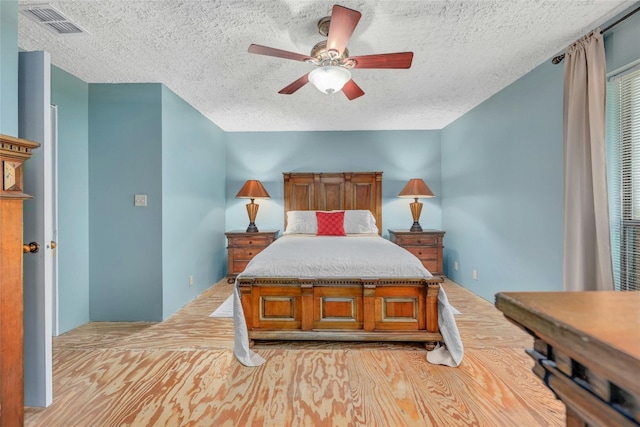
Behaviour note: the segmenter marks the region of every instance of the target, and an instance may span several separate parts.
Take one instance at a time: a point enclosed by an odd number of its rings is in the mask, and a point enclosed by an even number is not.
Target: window
[[[636,65],[630,72],[620,74],[610,79],[607,88],[607,160],[612,252],[615,290],[640,290],[640,66]]]

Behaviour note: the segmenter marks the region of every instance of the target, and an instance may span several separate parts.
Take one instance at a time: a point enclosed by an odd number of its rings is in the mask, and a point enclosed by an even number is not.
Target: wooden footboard
[[[253,278],[241,276],[237,279],[250,340],[319,340],[342,341],[398,341],[434,343],[443,341],[438,326],[438,295],[442,278],[420,279],[359,279],[347,278],[341,279]]]

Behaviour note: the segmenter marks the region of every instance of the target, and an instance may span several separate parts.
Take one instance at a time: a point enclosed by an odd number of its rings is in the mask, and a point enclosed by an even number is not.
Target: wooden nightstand
[[[271,230],[255,232],[238,231],[225,232],[228,242],[228,283],[233,283],[237,275],[243,271],[250,260],[275,240],[279,234],[279,230]]]
[[[421,260],[424,266],[434,275],[444,275],[443,264],[443,239],[445,232],[437,230],[424,230],[421,232],[411,232],[407,230],[388,230],[391,241],[402,247],[412,253]]]

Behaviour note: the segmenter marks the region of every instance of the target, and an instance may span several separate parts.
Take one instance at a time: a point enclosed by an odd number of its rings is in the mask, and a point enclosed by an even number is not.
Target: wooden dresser
[[[495,305],[510,320],[534,337],[534,346],[526,352],[535,360],[533,370],[567,407],[566,425],[574,427],[619,426],[640,426],[640,292],[506,292],[497,294]]]
[[[32,197],[23,192],[23,164],[31,155],[33,149],[39,147],[38,143],[0,134],[0,165],[2,169],[2,179],[0,183],[0,316],[0,426],[22,426],[24,418],[24,374],[23,361],[24,341],[23,306],[23,201]]]
[[[251,259],[274,241],[279,234],[279,230],[269,230],[265,231],[254,232],[238,231],[225,232],[228,242],[228,283],[234,283],[236,275],[243,271]]]
[[[406,249],[420,259],[424,266],[434,275],[444,276],[443,261],[443,238],[446,232],[437,230],[424,230],[420,232],[412,232],[408,230],[388,230],[390,239],[394,243]]]

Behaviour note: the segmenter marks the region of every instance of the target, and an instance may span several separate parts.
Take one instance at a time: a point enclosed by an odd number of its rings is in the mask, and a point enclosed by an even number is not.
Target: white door
[[[51,122],[50,55],[45,52],[19,52],[18,105],[19,137],[39,142],[41,146],[33,151],[32,157],[24,165],[24,188],[33,198],[24,202],[24,243],[37,242],[40,246],[38,253],[26,253],[23,258],[24,280],[24,368],[25,406],[46,407],[52,403],[52,297],[53,253],[50,242],[54,240],[54,229],[52,215],[52,131]]]
[[[57,202],[58,188],[58,115],[57,106],[51,105],[50,109],[51,113],[51,165],[50,169],[51,195],[51,219],[52,233],[51,241],[46,242],[45,246],[51,250],[51,257],[52,267],[51,278],[52,300],[52,332],[53,336],[59,336],[59,321],[58,323],[59,307],[58,278],[58,258],[57,254],[58,230],[58,204]]]

